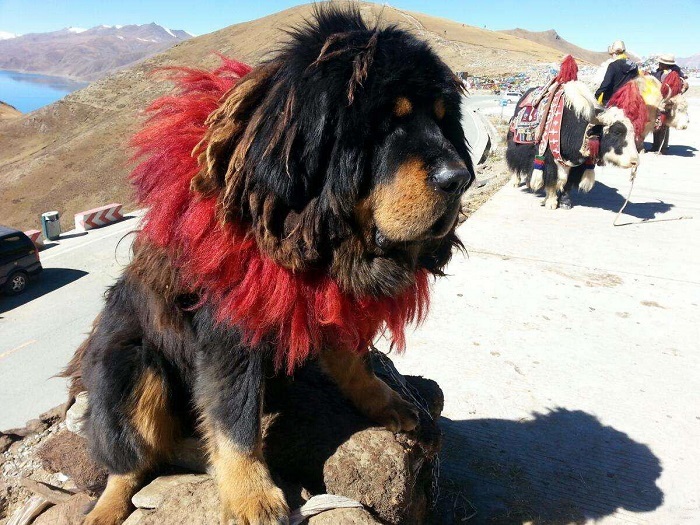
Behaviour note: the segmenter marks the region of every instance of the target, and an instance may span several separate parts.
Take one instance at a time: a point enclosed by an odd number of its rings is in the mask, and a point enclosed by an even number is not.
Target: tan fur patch
[[[428,173],[422,160],[415,158],[410,158],[399,168],[390,183],[377,186],[373,191],[371,197],[373,205],[375,222],[385,236],[394,241],[415,240],[429,228],[436,218],[445,211],[445,200],[428,182]]]
[[[394,115],[398,117],[404,117],[410,114],[413,110],[413,106],[411,102],[408,98],[404,97],[400,97],[396,99],[394,106]]]
[[[435,101],[434,106],[434,112],[437,118],[440,120],[444,118],[446,111],[445,105],[443,99],[439,99]]]
[[[234,519],[236,524],[247,525],[262,523],[277,523],[280,517],[288,515],[288,508],[283,493],[274,483],[262,456],[262,443],[260,439],[252,452],[244,451],[205,421],[203,425],[209,458],[214,468],[215,478],[218,486],[222,510],[222,524]]]
[[[163,379],[151,370],[147,370],[142,376],[134,392],[134,401],[131,418],[133,424],[146,444],[155,456],[167,456],[173,449],[178,435],[177,426],[170,412],[168,405],[168,399]]]
[[[83,522],[84,525],[115,525],[123,522],[133,510],[131,499],[135,493],[139,490],[143,481],[143,476],[137,472],[123,475],[110,475],[105,489],[92,511],[88,514]]]

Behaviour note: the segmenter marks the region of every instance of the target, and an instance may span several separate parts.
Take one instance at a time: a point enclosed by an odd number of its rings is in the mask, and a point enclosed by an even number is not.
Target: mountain
[[[22,115],[22,113],[14,107],[4,102],[0,101],[0,120],[16,118]]]
[[[17,34],[3,31],[0,31],[0,40],[12,39],[18,36]]]
[[[598,65],[605,61],[609,58],[607,52],[600,52],[588,50],[575,45],[562,38],[556,31],[552,29],[547,31],[537,32],[530,31],[519,28],[509,30],[504,30],[499,32],[521,38],[559,50],[563,54],[570,54],[576,58],[580,59],[595,65]]]
[[[681,58],[682,57],[677,58],[677,62],[679,66],[686,68],[700,68],[700,53],[693,55],[689,57]]]
[[[96,80],[115,70],[132,64],[144,58],[162,51],[193,36],[183,30],[171,30],[154,23],[149,24],[117,26],[99,26],[88,29],[70,27],[61,30],[45,33],[33,33],[0,40],[0,69],[68,77],[81,80]]]
[[[26,228],[36,227],[39,213],[58,208],[62,215],[64,227],[70,225],[74,212],[113,202],[122,202],[128,210],[133,203],[126,176],[129,171],[127,140],[143,119],[141,111],[153,99],[169,90],[170,85],[149,74],[156,67],[180,65],[212,68],[219,63],[216,51],[254,65],[288,36],[282,30],[301,22],[311,14],[311,5],[302,5],[256,20],[231,26],[215,32],[187,40],[168,50],[115,73],[71,94],[60,101],[11,121],[0,122],[0,177],[0,223]],[[448,20],[373,4],[361,4],[361,12],[371,22],[381,15],[385,23],[400,25],[428,40],[432,46],[454,70],[480,74],[512,73],[523,71],[537,63],[550,63],[561,58],[558,51],[514,36],[472,27]]]

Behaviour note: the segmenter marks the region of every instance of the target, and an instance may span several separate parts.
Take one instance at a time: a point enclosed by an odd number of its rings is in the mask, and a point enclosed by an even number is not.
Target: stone
[[[83,435],[83,420],[88,408],[88,403],[87,392],[80,392],[76,397],[71,407],[66,411],[65,422],[68,430],[79,435]]]
[[[85,516],[95,499],[84,493],[79,493],[74,495],[64,502],[58,504],[51,507],[34,520],[33,525],[81,525]]]
[[[182,476],[198,479],[191,483],[183,482],[171,485],[169,493],[163,494],[163,498],[158,508],[153,510],[143,509],[138,509],[126,520],[125,525],[207,525],[219,523],[219,502],[217,490],[213,479],[209,476],[188,475],[190,476]]]
[[[12,444],[19,439],[22,439],[18,436],[9,434],[1,433],[0,431],[0,454],[1,454],[8,450]]]
[[[26,427],[30,434],[35,434],[43,432],[50,426],[40,419],[36,418],[38,419],[33,419],[27,422]]]
[[[148,517],[153,513],[153,511],[144,509],[137,508],[123,523],[122,525],[139,525],[143,524]]]
[[[47,425],[50,426],[60,422],[64,419],[65,409],[65,403],[53,408],[43,413],[38,418]]]
[[[143,488],[139,492],[133,496],[132,501],[135,507],[145,509],[155,509],[161,506],[170,494],[179,487],[185,485],[195,485],[211,479],[210,475],[202,474],[197,475],[189,474],[173,474],[159,477]],[[193,490],[191,486],[186,490]]]
[[[367,525],[382,524],[376,519],[367,510],[356,508],[343,508],[341,509],[335,509],[326,511],[308,519],[308,525]]]
[[[106,484],[107,474],[106,470],[95,463],[89,453],[86,439],[63,428],[45,441],[38,450],[37,455],[45,469],[52,473],[62,473],[72,479],[79,490],[88,492],[93,495],[102,490]]]

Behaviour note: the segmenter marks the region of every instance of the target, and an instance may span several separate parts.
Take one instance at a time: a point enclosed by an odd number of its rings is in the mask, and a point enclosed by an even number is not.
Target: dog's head
[[[291,42],[240,80],[208,120],[208,131],[198,150],[201,171],[192,181],[192,190],[208,196],[217,196],[224,221],[244,223],[256,237],[259,248],[279,264],[295,271],[318,271],[330,274],[346,292],[358,296],[394,296],[412,284],[416,270],[424,268],[438,275],[450,257],[452,246],[460,244],[454,233],[462,195],[473,178],[473,169],[461,125],[459,82],[448,68],[427,45],[399,28],[368,28],[357,11],[318,7],[313,21],[291,32]]]

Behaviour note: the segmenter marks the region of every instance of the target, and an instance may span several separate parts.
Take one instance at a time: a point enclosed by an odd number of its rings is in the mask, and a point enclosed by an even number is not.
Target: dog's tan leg
[[[151,369],[146,369],[140,377],[132,394],[130,404],[129,423],[141,438],[145,458],[139,472],[124,474],[111,474],[104,492],[93,509],[86,517],[84,524],[89,525],[112,525],[122,523],[134,509],[130,499],[139,490],[146,474],[160,462],[170,455],[175,445],[179,429],[169,410],[167,386],[163,378]]]
[[[245,450],[235,443],[223,433],[216,430],[205,423],[205,431],[209,456],[213,467],[221,501],[221,525],[259,525],[284,524],[288,523],[288,509],[283,492],[276,486],[264,461],[262,454],[262,444],[260,439],[252,452]]]
[[[363,414],[394,432],[414,430],[418,423],[417,411],[411,404],[405,401],[392,389],[375,375],[371,369],[367,358],[349,351],[339,350],[324,350],[321,354],[321,363],[325,372],[333,378],[341,391]]]
[[[84,525],[114,525],[121,524],[130,514],[133,510],[131,499],[141,486],[143,479],[143,475],[138,473],[132,473],[121,475],[110,475],[105,489],[92,511],[87,515],[84,521]]]

